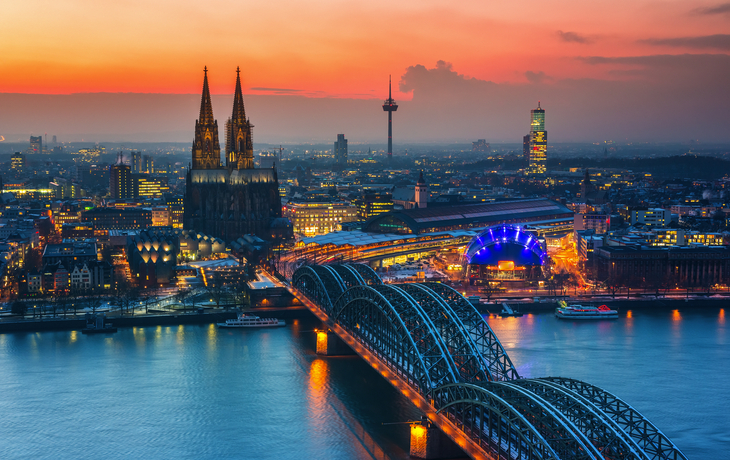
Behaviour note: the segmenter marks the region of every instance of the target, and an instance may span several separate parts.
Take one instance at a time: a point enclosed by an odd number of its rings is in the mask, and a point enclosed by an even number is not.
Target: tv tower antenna
[[[398,106],[392,97],[392,93],[391,88],[392,84],[391,80],[391,76],[389,74],[389,98],[385,100],[383,106],[382,106],[384,111],[388,112],[388,161],[392,160],[392,112],[397,111]]]

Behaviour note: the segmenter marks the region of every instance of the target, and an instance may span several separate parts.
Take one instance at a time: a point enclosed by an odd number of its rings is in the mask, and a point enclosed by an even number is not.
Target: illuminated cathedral
[[[200,114],[195,126],[195,136],[192,148],[192,163],[187,175],[184,208],[184,228],[219,238],[227,242],[233,242],[246,235],[255,235],[264,240],[276,239],[286,223],[282,220],[281,203],[278,190],[278,180],[275,168],[254,169],[252,127],[250,120],[246,117],[240,81],[240,69],[237,73],[232,115],[226,124],[225,165],[221,165],[221,150],[219,140],[217,120],[214,119],[206,67],[203,85]]]

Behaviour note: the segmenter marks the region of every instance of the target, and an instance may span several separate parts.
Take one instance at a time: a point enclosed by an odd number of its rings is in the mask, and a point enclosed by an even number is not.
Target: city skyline
[[[4,44],[0,102],[6,109],[0,116],[1,135],[8,141],[47,132],[72,141],[76,135],[98,136],[98,141],[187,141],[188,108],[194,107],[200,69],[207,65],[211,72],[211,90],[214,100],[232,95],[228,75],[240,64],[243,92],[260,117],[257,142],[327,141],[338,132],[346,132],[353,143],[382,140],[382,120],[377,106],[383,103],[387,74],[393,74],[393,96],[400,106],[397,142],[469,142],[482,137],[495,142],[520,141],[525,112],[539,100],[551,110],[551,137],[555,142],[608,140],[728,142],[726,108],[730,99],[725,83],[730,75],[730,36],[726,32],[730,3],[698,2],[615,2],[605,6],[568,1],[546,8],[530,1],[512,5],[484,5],[480,3],[408,2],[393,6],[380,1],[363,5],[287,2],[287,8],[219,3],[191,7],[206,19],[180,12],[172,14],[162,1],[144,7],[134,2],[123,7],[92,5],[72,0],[41,9],[39,4],[13,4],[5,16],[13,19],[0,32]],[[244,27],[220,27],[236,14],[249,19]]]

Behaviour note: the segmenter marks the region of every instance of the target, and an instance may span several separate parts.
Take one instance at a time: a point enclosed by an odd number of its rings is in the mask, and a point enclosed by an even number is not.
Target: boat
[[[86,327],[81,330],[82,334],[114,333],[117,333],[117,328],[111,323],[106,323],[106,319],[105,315],[101,314],[101,315],[90,314],[86,313]]]
[[[555,311],[555,317],[562,319],[591,320],[594,319],[618,319],[618,311],[610,308],[606,305],[601,305],[597,307],[591,306],[573,305],[569,305],[564,301],[558,301],[558,306]]]
[[[499,316],[502,317],[522,317],[524,313],[517,311],[518,310],[512,308],[506,303],[502,303],[503,308],[502,312],[500,312]]]
[[[226,323],[217,323],[218,328],[249,328],[272,327],[276,327],[285,326],[285,322],[286,321],[274,318],[261,318],[255,315],[242,313],[235,319],[226,320]]]

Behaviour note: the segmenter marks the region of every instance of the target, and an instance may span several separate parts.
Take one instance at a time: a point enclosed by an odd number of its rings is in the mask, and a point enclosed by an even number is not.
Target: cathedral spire
[[[235,89],[232,115],[227,124],[226,159],[227,166],[232,169],[253,169],[253,145],[250,119],[249,121],[246,117],[240,79],[240,67],[237,67],[237,76]]]
[[[204,125],[211,124],[214,122],[211,98],[207,76],[207,65],[204,69],[204,78],[202,95],[201,100],[201,105],[199,119],[199,123]]]
[[[240,69],[241,68],[237,67],[237,76],[234,96],[233,111],[231,119],[232,123],[245,123],[246,119],[244,103],[242,94],[240,76]]]
[[[193,156],[192,169],[215,169],[220,167],[220,147],[218,139],[218,129],[217,122],[214,118],[213,113],[210,93],[207,76],[207,65],[204,69],[204,78],[200,114],[195,126],[195,138],[193,142]]]

